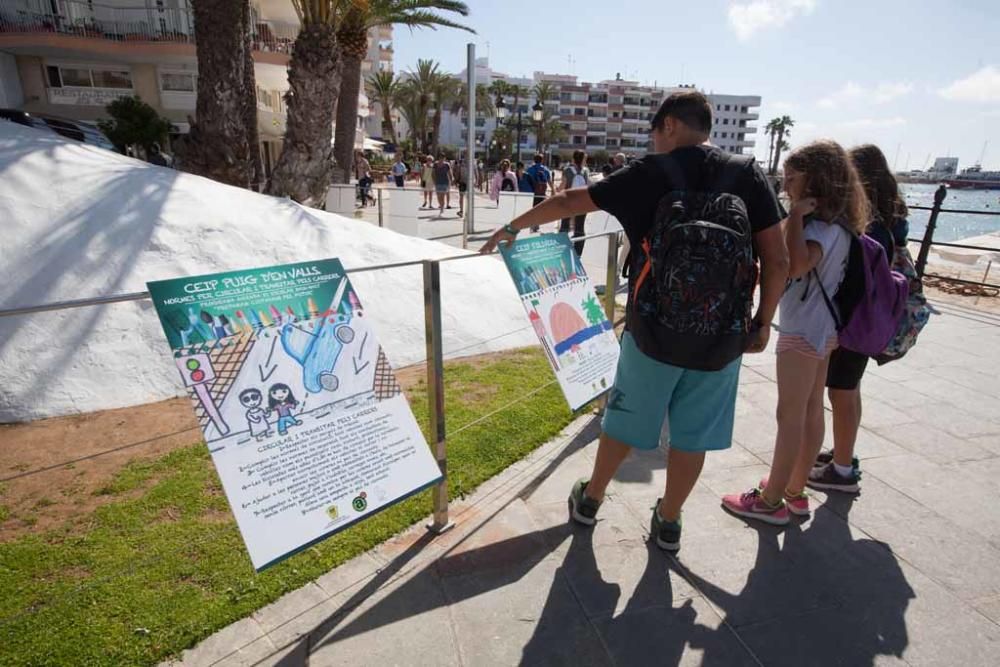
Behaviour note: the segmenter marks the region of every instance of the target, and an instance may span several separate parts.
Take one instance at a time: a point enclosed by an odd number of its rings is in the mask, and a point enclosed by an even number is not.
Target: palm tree
[[[408,114],[407,119],[412,129],[412,134],[419,150],[428,151],[428,115],[433,104],[440,75],[439,64],[430,59],[418,59],[416,69],[409,72],[406,84],[406,92],[410,99],[412,117]]]
[[[454,100],[449,111],[455,115],[466,115],[467,140],[475,143],[475,119],[468,119],[468,83],[461,83],[459,94]],[[475,98],[476,116],[492,117],[495,112],[495,108],[487,86],[478,83],[475,88]]]
[[[772,176],[775,174],[780,163],[780,158],[782,150],[787,147],[787,143],[783,139],[790,134],[790,128],[794,125],[794,121],[789,116],[785,115],[780,118],[776,127],[776,132],[774,156],[771,172]]]
[[[552,139],[552,133],[562,131],[562,127],[560,123],[552,121],[557,119],[551,119],[546,116],[545,106],[548,101],[556,97],[558,90],[552,83],[543,81],[535,85],[532,92],[533,92],[538,104],[542,107],[543,113],[542,122],[536,125],[536,150],[543,153]]]
[[[401,100],[402,81],[390,71],[378,71],[371,75],[366,83],[367,94],[371,103],[380,105],[382,115],[382,132],[389,137],[394,145],[398,145],[398,139],[392,119],[392,112],[399,107]]]
[[[412,28],[425,27],[450,27],[474,32],[471,28],[455,22],[436,12],[442,11],[467,16],[469,11],[466,4],[457,0],[350,0],[350,8],[345,11],[337,33],[337,58],[340,62],[342,79],[337,107],[334,154],[343,182],[348,182],[355,142],[359,92],[361,85],[361,66],[368,49],[367,34],[369,29],[377,26],[399,24]]]
[[[449,74],[445,73],[440,73],[434,82],[432,107],[434,113],[430,133],[430,152],[436,155],[440,140],[440,129],[442,116],[446,108],[450,108],[455,102],[461,91],[460,82]]]
[[[774,118],[769,121],[765,127],[765,132],[769,137],[769,145],[767,165],[768,165],[768,173],[773,173],[772,167],[774,150],[774,140],[780,118]]]
[[[258,146],[256,88],[250,40],[250,9],[248,0],[200,0],[193,9],[199,74],[195,119],[191,124],[190,134],[179,147],[180,162],[184,170],[228,184],[246,188],[258,181],[260,155]]]
[[[322,205],[332,178],[332,121],[340,83],[338,53],[335,48],[337,27],[342,13],[351,0],[291,0],[300,21],[300,31],[294,43],[288,71],[289,90],[286,94],[287,122],[283,148],[272,175],[269,191],[274,195],[287,196],[306,205]]]

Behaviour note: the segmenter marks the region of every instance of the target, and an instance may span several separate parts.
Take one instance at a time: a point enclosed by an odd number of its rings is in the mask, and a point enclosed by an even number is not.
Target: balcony
[[[16,53],[18,48],[43,46],[73,50],[92,42],[128,44],[130,49],[139,44],[158,45],[157,51],[178,52],[171,45],[194,46],[195,40],[193,12],[189,7],[161,7],[152,3],[142,6],[112,6],[76,0],[0,0],[0,45]],[[294,40],[298,33],[298,25],[256,21],[253,26],[252,43],[254,51],[290,55]],[[181,47],[180,52],[194,51]]]

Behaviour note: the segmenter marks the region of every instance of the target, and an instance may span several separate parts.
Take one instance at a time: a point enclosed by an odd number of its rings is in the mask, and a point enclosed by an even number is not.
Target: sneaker
[[[658,512],[658,505],[662,499],[658,499],[656,504],[653,509],[652,514],[650,532],[650,536],[655,539],[657,546],[661,549],[668,551],[676,551],[680,549],[681,525],[681,521],[680,517],[677,521],[667,521],[661,518]]]
[[[569,502],[571,518],[578,523],[589,526],[593,526],[596,521],[596,515],[601,503],[585,495],[585,489],[590,480],[580,479],[574,485],[568,500]]]
[[[848,493],[858,493],[860,489],[859,484],[861,473],[857,468],[853,468],[850,476],[843,476],[838,473],[831,462],[824,466],[815,468],[811,471],[807,483],[810,488],[822,490],[831,490]]]
[[[754,519],[774,525],[786,525],[789,521],[789,513],[784,501],[773,507],[768,504],[764,500],[758,487],[742,494],[732,494],[723,497],[722,502],[723,507],[738,516]]]
[[[811,511],[809,497],[803,492],[793,496],[789,494],[786,489],[783,495],[784,502],[789,511],[798,516],[808,516]],[[767,487],[768,478],[766,477],[761,479],[758,488],[762,491]]]
[[[833,462],[833,450],[827,450],[825,451],[821,451],[817,457],[813,467],[821,467]],[[856,455],[852,459],[852,465],[856,470],[860,469],[859,459]]]

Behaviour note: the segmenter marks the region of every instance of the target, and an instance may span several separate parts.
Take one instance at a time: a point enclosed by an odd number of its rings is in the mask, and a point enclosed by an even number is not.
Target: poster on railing
[[[619,343],[569,238],[564,234],[545,234],[518,240],[511,244],[501,246],[501,254],[518,291],[529,319],[553,369],[566,399],[573,410],[578,409],[610,389],[613,383],[619,355]]]
[[[441,480],[441,475],[359,299],[338,259],[323,260],[151,282],[148,287],[172,353],[172,361],[191,399],[205,439],[254,566],[259,571]]]

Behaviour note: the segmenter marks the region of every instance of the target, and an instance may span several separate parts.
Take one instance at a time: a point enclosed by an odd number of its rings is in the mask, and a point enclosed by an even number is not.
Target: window
[[[714,125],[718,125],[719,123],[719,118],[717,117],[715,118],[714,119]]]
[[[721,110],[720,105],[717,104],[715,108],[717,112]]]
[[[163,92],[181,92],[194,93],[197,89],[197,75],[190,72],[168,72],[164,71],[159,73],[160,79],[160,87]]]
[[[573,136],[572,139],[572,143],[575,144],[583,144],[585,139],[581,136]]]
[[[579,116],[585,116],[587,110],[583,108],[575,108],[574,111],[574,115]]]
[[[721,137],[724,139],[728,138],[727,137],[727,132],[722,132]]]
[[[726,104],[728,105],[724,105],[724,111],[730,111],[730,105]]]
[[[53,88],[69,87],[92,88],[132,89],[132,81],[130,71],[122,69],[108,69],[89,67],[50,66],[46,67],[49,86]]]
[[[729,120],[728,118],[724,118],[723,121],[723,125],[727,125],[729,124]]]
[[[742,106],[741,107],[741,112],[743,113],[747,113],[748,111],[748,106],[744,105]]]
[[[560,108],[559,111],[559,115],[566,116],[571,115],[572,111],[570,109],[566,108]]]

